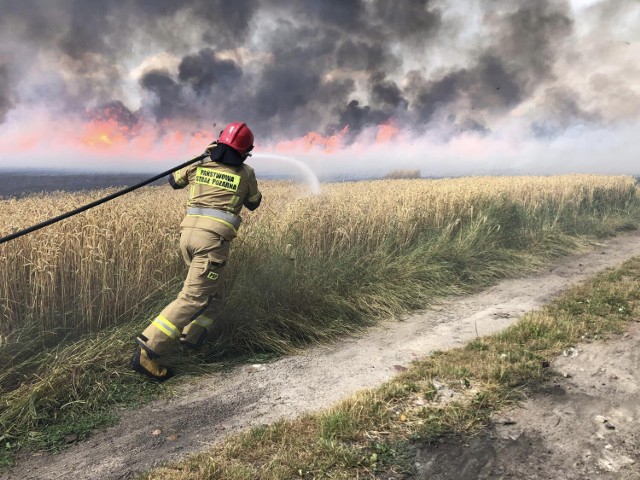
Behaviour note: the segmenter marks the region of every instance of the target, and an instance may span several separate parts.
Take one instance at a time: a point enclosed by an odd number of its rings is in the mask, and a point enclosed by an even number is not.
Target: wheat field
[[[306,196],[304,187],[286,182],[261,182],[265,202],[256,212],[247,212],[238,239],[233,242],[227,282],[227,301],[221,305],[206,348],[196,357],[183,357],[178,351],[170,361],[191,374],[231,358],[288,353],[318,341],[335,340],[377,322],[422,307],[443,296],[472,291],[543,266],[595,238],[640,224],[640,203],[634,178],[578,175],[573,176],[384,180],[323,185],[321,195]],[[0,450],[0,466],[22,447],[48,449],[64,443],[66,431],[85,437],[94,429],[109,424],[111,407],[153,395],[158,390],[127,368],[135,336],[178,291],[186,270],[179,253],[179,223],[184,213],[187,193],[164,187],[149,187],[17,240],[0,245],[0,420],[6,448]],[[0,236],[35,223],[111,193],[105,190],[71,194],[61,193],[0,201]]]
[[[594,214],[605,221],[611,213],[623,213],[638,201],[634,178],[619,176],[573,175],[551,177],[485,177],[431,180],[382,180],[323,185],[321,195],[305,196],[304,187],[285,182],[267,181],[260,183],[264,194],[263,206],[255,212],[245,212],[239,239],[233,242],[229,283],[230,301],[238,301],[253,281],[258,292],[249,299],[259,311],[283,306],[261,296],[259,288],[269,281],[293,288],[312,275],[318,281],[339,282],[344,269],[362,268],[373,262],[393,262],[393,258],[426,243],[440,241],[458,249],[465,242],[475,242],[479,233],[514,251],[543,241],[546,235],[561,227],[570,230]],[[186,193],[165,187],[148,187],[45,229],[0,246],[0,334],[9,342],[27,330],[41,333],[59,331],[73,336],[120,324],[140,315],[155,316],[149,305],[176,292],[185,272],[178,246],[179,224],[185,210]],[[0,235],[8,234],[106,195],[109,189],[79,193],[59,193],[0,201]],[[377,275],[364,267],[368,275]]]

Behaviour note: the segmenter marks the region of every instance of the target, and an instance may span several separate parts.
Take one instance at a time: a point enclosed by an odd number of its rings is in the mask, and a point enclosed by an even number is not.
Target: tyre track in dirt
[[[444,300],[429,309],[405,317],[399,321],[386,321],[356,337],[343,339],[334,343],[310,348],[300,355],[290,356],[265,365],[238,367],[229,372],[212,374],[180,387],[177,397],[152,402],[135,411],[124,411],[119,423],[57,454],[30,454],[21,456],[13,470],[0,474],[0,478],[8,480],[41,480],[65,478],[84,479],[128,479],[145,470],[205,449],[229,435],[251,427],[297,416],[303,413],[324,408],[362,389],[375,387],[392,378],[400,367],[406,367],[415,359],[437,350],[460,346],[475,337],[495,333],[512,324],[525,313],[544,304],[567,288],[606,268],[615,266],[640,253],[640,230],[603,241],[590,252],[562,258],[545,271],[525,277],[505,280],[480,293]]]

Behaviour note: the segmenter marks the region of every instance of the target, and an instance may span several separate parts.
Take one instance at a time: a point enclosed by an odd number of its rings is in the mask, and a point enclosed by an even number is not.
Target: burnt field
[[[153,174],[149,173],[142,173],[138,174],[132,173],[125,174],[111,173],[67,173],[49,172],[45,173],[33,172],[0,171],[2,180],[0,184],[0,198],[19,198],[36,193],[60,191],[72,192],[102,188],[130,186],[150,178]],[[164,184],[166,180],[161,178],[153,184]]]

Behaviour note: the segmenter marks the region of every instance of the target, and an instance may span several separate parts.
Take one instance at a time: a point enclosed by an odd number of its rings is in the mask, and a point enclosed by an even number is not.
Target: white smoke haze
[[[315,172],[322,178],[379,178],[393,170],[419,169],[423,177],[461,176],[466,175],[515,175],[524,174],[539,175],[573,173],[584,173],[638,175],[640,171],[637,152],[637,139],[638,131],[636,127],[626,127],[613,130],[593,130],[575,129],[554,140],[539,140],[531,138],[520,138],[516,135],[503,137],[493,136],[482,136],[472,133],[460,135],[445,143],[423,138],[402,144],[401,151],[395,143],[364,149],[356,145],[348,147],[329,157],[321,152],[309,153],[304,157]],[[256,160],[257,172],[261,171]]]
[[[246,121],[256,135],[256,154],[281,155],[303,161],[323,178],[377,177],[396,169],[419,169],[423,176],[494,174],[546,174],[576,172],[640,174],[640,67],[640,2],[633,0],[498,0],[389,2],[385,0],[243,0],[235,2],[195,0],[142,2],[83,0],[0,0],[0,168],[59,168],[87,171],[159,171],[198,154],[228,121]],[[250,161],[260,175],[285,175],[295,165],[262,160],[257,157]]]

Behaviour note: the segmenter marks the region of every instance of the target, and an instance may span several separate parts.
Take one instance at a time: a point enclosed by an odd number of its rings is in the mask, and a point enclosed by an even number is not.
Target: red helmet
[[[227,125],[220,135],[218,141],[218,143],[230,146],[241,154],[249,153],[253,148],[254,136],[252,132],[246,124],[242,122],[235,122]]]

